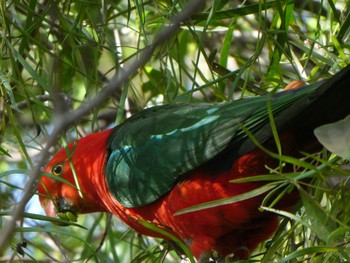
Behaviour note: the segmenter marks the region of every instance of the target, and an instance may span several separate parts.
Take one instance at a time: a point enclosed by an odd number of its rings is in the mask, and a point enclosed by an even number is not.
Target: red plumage
[[[196,108],[175,106],[146,110],[145,114],[140,114],[129,120],[122,130],[115,129],[93,134],[79,140],[68,147],[72,153],[67,154],[65,148],[56,154],[48,164],[45,171],[67,180],[70,184],[65,183],[43,175],[39,184],[40,201],[48,216],[56,216],[60,213],[85,213],[106,211],[112,213],[141,234],[165,238],[164,236],[143,226],[139,220],[145,220],[181,239],[188,245],[196,258],[203,260],[208,258],[213,251],[218,251],[221,257],[233,253],[236,258],[247,258],[257,245],[272,235],[278,226],[278,215],[258,210],[266,195],[262,194],[241,201],[192,212],[174,215],[181,210],[196,205],[242,194],[263,186],[266,182],[231,183],[232,180],[258,175],[268,174],[270,170],[279,167],[280,160],[253,145],[247,135],[236,127],[241,127],[241,122],[249,118],[246,123],[262,141],[263,146],[271,152],[277,152],[275,141],[270,129],[268,114],[260,109],[261,105],[266,107],[266,102],[271,100],[273,110],[276,115],[276,125],[280,132],[279,138],[283,155],[300,157],[300,151],[313,152],[321,148],[313,134],[313,130],[320,125],[344,118],[349,113],[348,102],[350,95],[347,87],[349,67],[323,84],[316,84],[297,91],[292,90],[281,95],[277,94],[274,101],[269,97],[263,99],[241,101],[213,106],[206,104]],[[131,145],[127,127],[134,127],[132,135],[135,140],[135,147],[139,146],[137,125],[140,121],[150,129],[160,120],[170,126],[163,129],[164,133],[160,137],[159,132],[163,128],[157,126],[146,140],[141,141],[147,150],[161,148],[163,154],[173,155],[160,145],[158,139],[176,135],[175,142],[182,143],[181,138],[177,132],[182,131],[189,139],[185,142],[191,145],[186,153],[192,153],[193,137],[186,132],[194,130],[209,140],[200,142],[213,148],[217,138],[224,141],[226,136],[232,136],[223,131],[227,128],[236,133],[228,142],[223,151],[176,178],[174,187],[151,203],[137,207],[130,208],[122,205],[112,193],[106,177],[106,165],[109,161],[111,148],[110,137],[126,137],[125,144],[119,147],[118,142],[112,150],[118,151],[114,158],[131,158],[135,155],[128,155]],[[284,196],[274,208],[290,211],[300,198],[294,189]],[[184,112],[198,111],[204,119],[192,113],[191,118],[183,117],[183,125],[176,129],[176,119],[164,118],[168,116],[176,116]],[[82,194],[76,189],[71,163],[74,167]],[[213,124],[217,119],[225,129],[219,130]],[[283,172],[292,171],[291,165],[285,164]],[[171,164],[163,167],[174,168],[172,160],[164,159]],[[209,132],[215,132],[216,137],[205,137]],[[230,126],[224,126],[233,119],[237,121]],[[150,152],[145,151],[140,156],[147,157]],[[149,142],[156,142],[155,147],[150,148]],[[157,113],[164,114],[157,120]],[[234,147],[239,141],[239,150]],[[244,112],[233,112],[237,108]],[[141,179],[147,179],[146,173]],[[196,155],[191,161],[196,162]],[[207,123],[209,128],[203,128]],[[231,119],[231,112],[235,117]],[[166,115],[170,110],[172,114]]]
[[[80,197],[78,191],[73,187],[59,182],[47,177],[42,177],[42,181],[39,185],[38,191],[44,195],[49,194],[49,199],[40,196],[40,200],[48,216],[56,217],[58,204],[51,201],[60,199],[56,197],[64,196],[69,205],[77,209],[76,213],[109,212],[114,214],[141,234],[158,237],[165,237],[142,226],[137,220],[141,219],[152,223],[185,241],[196,258],[208,257],[214,251],[218,251],[223,257],[233,252],[237,258],[247,258],[257,245],[271,236],[278,226],[278,216],[274,214],[260,211],[259,208],[264,197],[263,195],[235,203],[183,214],[177,216],[173,215],[182,209],[199,204],[240,194],[245,193],[261,186],[261,183],[230,183],[231,180],[268,173],[267,167],[273,168],[277,166],[277,161],[267,155],[264,151],[256,149],[234,161],[229,171],[214,175],[209,163],[193,171],[187,179],[177,184],[171,192],[152,204],[137,208],[125,208],[111,195],[105,182],[104,169],[106,154],[106,143],[110,130],[105,132],[97,133],[88,136],[69,146],[74,152],[72,159],[76,172],[79,176],[79,184],[83,192],[83,198]],[[62,173],[65,179],[74,185],[74,180],[65,149],[62,149],[47,165],[46,172],[50,172],[55,164],[66,162],[65,169]],[[285,197],[283,201],[278,203],[280,209],[289,209],[297,202],[298,198],[295,192]],[[282,139],[285,151],[291,153],[297,148],[292,136],[286,135]]]

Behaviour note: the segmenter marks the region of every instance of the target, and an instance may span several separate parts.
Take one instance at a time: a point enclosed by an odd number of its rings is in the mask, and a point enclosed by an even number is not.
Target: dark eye
[[[63,164],[61,163],[57,163],[59,164],[55,164],[52,168],[51,171],[53,175],[58,176],[60,176],[62,174],[63,170]]]

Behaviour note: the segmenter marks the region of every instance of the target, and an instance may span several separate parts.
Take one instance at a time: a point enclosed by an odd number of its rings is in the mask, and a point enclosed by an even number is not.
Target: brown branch
[[[201,10],[205,3],[205,0],[194,0],[184,7],[183,11],[170,19],[171,24],[160,32],[156,37],[153,43],[142,51],[138,60],[133,63],[125,70],[116,74],[111,80],[109,84],[92,100],[81,105],[76,111],[63,113],[57,116],[53,121],[54,129],[52,133],[47,139],[47,143],[40,155],[37,165],[30,171],[30,178],[24,189],[24,194],[22,198],[15,208],[12,218],[3,228],[0,239],[0,256],[9,242],[11,237],[14,232],[17,220],[23,218],[24,208],[35,192],[36,187],[41,170],[41,168],[46,162],[47,157],[48,159],[49,150],[56,142],[65,129],[90,112],[92,109],[101,105],[115,92],[123,86],[123,84],[151,59],[155,49],[168,41],[178,30],[181,24],[188,20],[192,15]]]

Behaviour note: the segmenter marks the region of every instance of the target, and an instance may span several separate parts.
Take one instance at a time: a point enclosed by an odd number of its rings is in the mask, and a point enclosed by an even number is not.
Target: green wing
[[[262,143],[271,137],[270,121],[267,113],[271,111],[278,129],[284,126],[288,126],[288,121],[302,112],[315,101],[333,84],[334,80],[325,82],[320,82],[298,89],[284,92],[271,96],[265,96],[243,99],[227,103],[213,104],[196,104],[186,105],[182,104],[168,105],[146,109],[128,119],[111,133],[108,144],[108,160],[105,168],[106,180],[111,192],[120,203],[127,207],[136,207],[145,205],[153,202],[171,190],[178,181],[186,177],[187,173],[211,159],[230,146],[230,153],[238,157],[246,153],[255,147],[242,128],[243,126],[247,129]]]
[[[239,129],[241,123],[254,112],[254,107],[248,107],[240,101],[236,106],[240,112],[232,113],[230,104],[220,104],[214,105],[210,104],[188,105],[179,104],[150,108],[135,115],[116,128],[110,136],[109,158],[106,167],[107,182],[112,193],[124,206],[131,207],[144,205],[153,202],[170,190],[179,179],[187,172],[202,164],[224,150]]]

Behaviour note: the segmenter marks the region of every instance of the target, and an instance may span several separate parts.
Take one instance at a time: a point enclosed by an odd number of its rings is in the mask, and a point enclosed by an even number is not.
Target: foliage
[[[139,262],[180,262],[174,246],[163,241],[140,236],[120,223],[117,218],[101,214],[80,216],[79,225],[64,228],[53,225],[38,206],[36,194],[27,205],[26,198],[35,167],[43,163],[39,158],[57,124],[66,120],[61,117],[73,115],[78,117],[61,126],[59,141],[50,150],[51,155],[72,139],[118,124],[132,114],[150,105],[183,102],[188,103],[225,101],[277,91],[296,79],[311,83],[336,72],[349,63],[349,33],[350,20],[349,5],[346,0],[312,1],[234,1],[216,0],[204,2],[195,14],[180,24],[180,28],[165,37],[157,34],[172,25],[180,13],[186,9],[186,1],[129,1],[57,1],[15,0],[0,2],[1,55],[0,66],[1,91],[0,104],[0,227],[2,234],[15,223],[14,232],[0,245],[0,259],[5,260],[61,261]],[[347,177],[350,173],[339,168],[340,160],[321,154],[305,161],[305,171],[312,179],[308,193],[300,188],[303,205],[295,214],[273,211],[284,215],[281,226],[272,240],[261,246],[261,254],[255,253],[250,261],[273,262],[342,262],[350,260],[349,241],[349,192],[345,182],[336,187],[327,178],[341,174]],[[143,64],[121,85],[117,85],[109,96],[101,96],[107,89],[114,77],[132,68],[157,39],[161,40]],[[303,183],[298,180],[299,171],[286,175],[283,183],[291,183],[298,187]],[[22,218],[14,222],[11,216],[25,204],[26,208]],[[317,162],[322,164],[322,169],[309,169]],[[96,98],[102,98],[95,104],[89,104]],[[263,203],[263,209],[274,210]],[[89,109],[79,115],[80,109]]]

